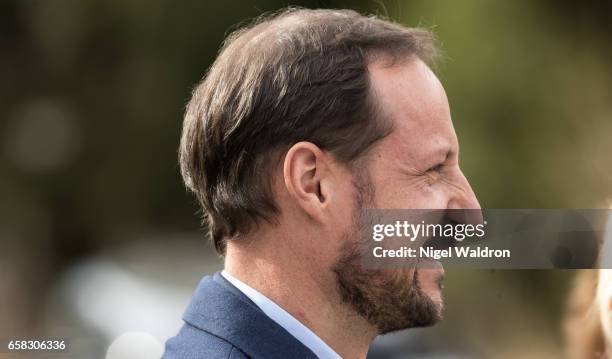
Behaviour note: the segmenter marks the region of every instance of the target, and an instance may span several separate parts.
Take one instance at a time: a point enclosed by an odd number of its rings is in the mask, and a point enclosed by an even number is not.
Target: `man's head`
[[[180,149],[181,170],[186,184],[197,196],[203,208],[208,229],[218,251],[223,254],[227,246],[237,246],[249,236],[262,243],[273,240],[266,233],[282,233],[285,242],[269,243],[270,248],[281,248],[291,242],[291,252],[299,253],[309,268],[335,279],[337,295],[380,332],[432,324],[441,313],[441,298],[438,285],[442,273],[433,270],[377,271],[360,268],[355,251],[359,210],[362,206],[378,208],[477,208],[478,204],[470,187],[458,166],[458,146],[444,89],[427,65],[436,51],[432,34],[422,29],[411,29],[374,17],[366,17],[347,10],[290,10],[262,20],[229,36],[219,56],[195,91],[187,109]]]

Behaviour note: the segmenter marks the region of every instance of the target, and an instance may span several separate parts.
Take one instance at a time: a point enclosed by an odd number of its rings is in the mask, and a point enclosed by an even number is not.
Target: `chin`
[[[351,307],[359,315],[366,319],[372,327],[376,328],[379,334],[383,334],[410,328],[423,327],[428,327],[437,323],[442,317],[443,305],[441,291],[441,283],[444,273],[440,266],[424,268],[384,269],[365,268],[361,266],[361,254],[357,244],[347,242],[347,247],[341,251],[337,262],[332,269],[336,276],[337,285],[342,301]]]

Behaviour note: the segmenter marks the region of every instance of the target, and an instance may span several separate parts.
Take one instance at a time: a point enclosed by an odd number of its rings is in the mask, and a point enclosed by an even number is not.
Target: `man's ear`
[[[330,160],[329,156],[313,143],[303,141],[295,144],[289,149],[284,159],[283,172],[284,182],[289,195],[294,200],[296,205],[304,211],[308,216],[317,221],[323,221],[326,217],[324,214],[329,201],[330,192],[327,187],[330,165]]]

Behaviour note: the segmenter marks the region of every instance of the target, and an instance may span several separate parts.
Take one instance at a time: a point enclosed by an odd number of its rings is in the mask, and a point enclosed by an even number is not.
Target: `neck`
[[[365,358],[370,344],[376,335],[376,330],[340,299],[336,286],[335,274],[327,267],[317,269],[316,264],[321,257],[318,253],[297,250],[286,238],[270,238],[266,236],[265,241],[261,236],[257,238],[244,238],[228,243],[224,269],[233,276],[255,289],[280,306],[312,331],[342,357],[348,359]]]

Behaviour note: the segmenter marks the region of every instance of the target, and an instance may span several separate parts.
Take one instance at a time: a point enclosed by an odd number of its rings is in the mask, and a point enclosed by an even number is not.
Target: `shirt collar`
[[[292,335],[313,352],[321,359],[336,359],[341,357],[319,337],[307,327],[294,317],[274,302],[250,286],[231,275],[227,271],[223,270],[220,274],[251,300],[270,318]]]

